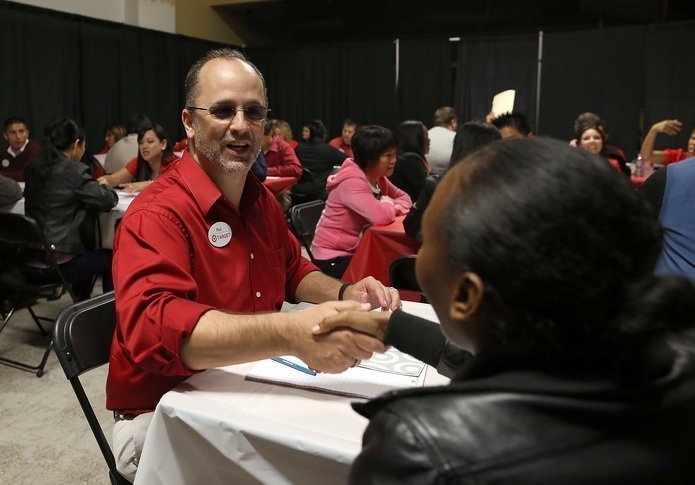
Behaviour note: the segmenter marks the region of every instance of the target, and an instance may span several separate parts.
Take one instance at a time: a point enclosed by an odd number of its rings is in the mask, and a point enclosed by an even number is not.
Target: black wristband
[[[345,282],[347,283],[343,283],[340,288],[338,294],[338,300],[342,301],[344,297],[345,289],[346,291],[347,287],[353,284],[352,282]]]

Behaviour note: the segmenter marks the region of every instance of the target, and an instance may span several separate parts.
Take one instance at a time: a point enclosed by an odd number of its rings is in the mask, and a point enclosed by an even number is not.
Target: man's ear
[[[482,279],[476,273],[466,272],[461,275],[455,288],[449,311],[451,318],[456,321],[461,321],[469,318],[477,313],[481,304],[484,294],[484,285]]]
[[[184,108],[182,111],[182,122],[184,126],[187,136],[189,139],[193,137],[194,133],[193,126],[193,120],[190,111]]]

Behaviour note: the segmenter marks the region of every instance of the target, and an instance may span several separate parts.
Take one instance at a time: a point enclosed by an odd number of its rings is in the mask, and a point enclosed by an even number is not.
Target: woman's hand
[[[128,193],[139,192],[143,190],[152,183],[149,181],[145,181],[141,182],[135,182],[124,184],[118,185],[123,191]]]
[[[380,199],[379,198],[380,202],[389,203],[391,203],[392,205],[396,205],[395,204],[394,200],[390,197],[386,195],[382,195]]]
[[[110,186],[109,182],[106,175],[105,175],[98,178],[97,181],[100,185],[103,185]]]
[[[676,119],[672,120],[664,120],[653,125],[651,129],[659,133],[665,133],[669,135],[677,135],[682,129],[682,122]]]

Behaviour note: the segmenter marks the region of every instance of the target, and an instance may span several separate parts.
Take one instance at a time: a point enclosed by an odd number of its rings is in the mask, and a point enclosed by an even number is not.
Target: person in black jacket
[[[455,135],[453,148],[448,169],[461,161],[467,156],[486,145],[502,138],[499,130],[491,124],[477,121],[471,121],[462,125]],[[441,174],[432,174],[425,179],[423,186],[419,195],[414,201],[414,205],[405,218],[403,223],[406,234],[418,241],[422,241],[421,228],[422,217],[440,180]]]
[[[85,151],[85,132],[72,120],[64,117],[47,128],[39,157],[28,166],[26,171],[25,202],[26,214],[36,220],[43,231],[47,242],[56,250],[56,258],[65,277],[72,282],[76,297],[81,300],[89,298],[95,276],[103,276],[102,284],[105,292],[113,289],[111,274],[111,250],[96,250],[95,231],[96,214],[100,211],[108,211],[118,203],[118,197],[113,190],[98,183],[90,173],[89,168],[80,161]],[[56,272],[47,267],[44,261],[36,261],[29,265],[25,265],[23,269],[28,279],[37,284],[59,281]]]
[[[430,142],[427,129],[421,121],[409,120],[401,123],[394,132],[397,144],[397,160],[393,175],[388,177],[391,182],[409,195],[413,202],[417,200],[425,184],[425,180],[429,173],[429,165],[424,157],[429,151]]]
[[[341,165],[347,157],[344,153],[330,145],[326,141],[326,128],[321,120],[315,120],[308,124],[310,132],[310,138],[296,147],[295,152],[301,163],[304,171],[302,176],[292,189],[293,201],[296,203],[319,199],[326,199],[326,182],[334,167]]]
[[[695,478],[692,456],[695,440],[695,288],[685,277],[652,275],[660,249],[660,230],[638,194],[601,159],[556,141],[522,139],[492,143],[446,173],[423,220],[423,244],[416,263],[417,278],[435,310],[446,338],[471,354],[459,367],[450,385],[390,392],[353,408],[371,420],[363,437],[363,449],[351,469],[351,483],[691,483]],[[342,325],[351,324],[346,313]]]

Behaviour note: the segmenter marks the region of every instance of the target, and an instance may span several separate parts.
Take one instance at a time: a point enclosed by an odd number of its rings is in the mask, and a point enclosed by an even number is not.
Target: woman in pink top
[[[328,193],[326,206],[318,223],[312,245],[312,253],[318,266],[324,273],[337,278],[341,277],[347,267],[365,229],[371,225],[380,225],[392,223],[397,216],[406,214],[412,205],[410,198],[406,193],[395,186],[386,178],[393,173],[396,162],[396,144],[392,131],[386,128],[374,125],[359,127],[352,139],[354,159],[346,159],[338,173],[328,178],[326,189]]]

